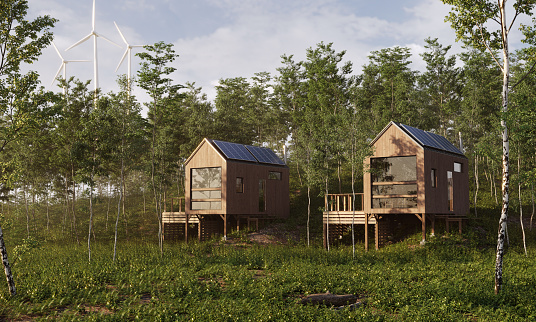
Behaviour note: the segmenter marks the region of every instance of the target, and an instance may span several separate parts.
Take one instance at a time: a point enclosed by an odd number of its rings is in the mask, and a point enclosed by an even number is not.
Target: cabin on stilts
[[[197,236],[200,241],[207,240],[217,233],[226,238],[230,228],[237,228],[254,225],[258,229],[259,222],[271,219],[288,218],[290,211],[289,182],[289,170],[285,163],[269,148],[260,147],[207,139],[205,138],[185,162],[185,186],[184,211],[178,206],[179,211],[163,212],[163,239],[172,239],[178,235],[182,235],[186,241],[192,233],[197,232]]]
[[[333,194],[326,196],[323,218],[324,232],[324,246],[338,238],[352,223],[365,226],[365,248],[368,249],[369,233],[369,225],[374,225],[375,248],[377,249],[388,241],[403,227],[420,224],[422,232],[422,241],[426,239],[427,221],[431,226],[431,234],[435,233],[435,220],[445,220],[447,232],[450,224],[457,224],[460,234],[462,230],[462,221],[469,212],[469,194],[468,161],[461,151],[443,136],[391,121],[370,143],[374,154],[364,160],[364,168],[363,193],[356,196],[356,205],[354,213],[352,194]]]

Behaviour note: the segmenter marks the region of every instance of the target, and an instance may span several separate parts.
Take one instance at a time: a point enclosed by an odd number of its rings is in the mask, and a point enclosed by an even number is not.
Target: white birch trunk
[[[502,163],[502,208],[499,223],[498,238],[496,255],[495,274],[495,293],[498,294],[502,286],[503,274],[503,266],[504,244],[507,222],[509,203],[509,143],[507,126],[503,117],[501,120],[503,148]],[[508,96],[509,74],[509,69],[508,34],[505,9],[506,0],[500,0],[499,5],[501,21],[503,50],[503,78],[502,101],[502,112],[506,113],[508,109]]]
[[[5,273],[10,293],[12,296],[16,295],[16,289],[15,285],[11,271],[10,265],[8,259],[7,251],[5,245],[3,237],[3,233],[0,225],[0,251],[4,268]]]

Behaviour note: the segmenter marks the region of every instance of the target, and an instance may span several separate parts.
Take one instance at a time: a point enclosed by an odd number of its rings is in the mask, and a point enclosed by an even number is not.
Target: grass
[[[485,321],[519,321],[536,320],[536,284],[535,249],[530,247],[528,258],[517,248],[510,248],[505,258],[505,285],[502,294],[493,295],[494,250],[489,247],[480,247],[456,236],[432,238],[425,246],[418,246],[418,233],[403,242],[388,246],[378,251],[365,252],[359,244],[357,256],[353,260],[350,247],[337,247],[328,253],[324,249],[281,245],[236,247],[217,241],[189,244],[167,244],[162,257],[155,244],[143,241],[122,243],[117,261],[112,263],[112,244],[100,242],[94,246],[92,263],[87,261],[87,249],[82,246],[47,243],[27,251],[13,267],[19,295],[10,298],[5,284],[0,289],[0,319],[29,320],[51,319],[64,320],[122,320],[267,321],[337,321],[349,319],[367,321],[458,321],[462,320]],[[357,294],[366,304],[353,311],[298,304],[298,299],[304,295],[326,292],[341,294]]]
[[[12,210],[3,223],[11,223],[3,227],[18,294],[11,298],[5,282],[0,282],[0,321],[79,320],[113,321],[136,320],[189,321],[342,321],[536,321],[536,230],[527,231],[528,257],[524,254],[516,214],[510,214],[509,235],[511,241],[504,258],[504,288],[498,296],[494,294],[493,281],[498,210],[493,206],[478,208],[478,218],[470,218],[463,235],[443,235],[444,227],[436,225],[437,236],[430,238],[424,246],[420,246],[420,232],[375,251],[365,252],[360,231],[357,235],[356,256],[352,256],[352,246],[334,244],[330,253],[321,248],[321,225],[313,224],[313,247],[305,247],[304,216],[295,216],[282,226],[300,233],[301,241],[286,244],[258,245],[248,241],[246,233],[234,234],[232,243],[215,239],[201,243],[166,243],[163,256],[158,250],[154,214],[138,215],[142,211],[133,211],[128,223],[129,235],[121,224],[117,260],[113,262],[112,228],[106,229],[102,208],[96,218],[96,242],[92,242],[92,262],[88,262],[85,232],[80,231],[81,246],[76,243],[71,233],[61,225],[61,209],[51,214],[51,230],[46,235],[44,229],[31,230],[37,237],[26,239],[25,217]],[[364,304],[354,310],[298,304],[305,295],[328,292],[335,294],[356,294]],[[293,214],[305,213],[299,202],[294,202]],[[87,217],[80,211],[80,227],[87,227]],[[31,227],[45,227],[42,222],[33,222]]]

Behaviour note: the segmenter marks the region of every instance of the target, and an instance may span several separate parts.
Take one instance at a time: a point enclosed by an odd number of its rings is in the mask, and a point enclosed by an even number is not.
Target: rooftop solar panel
[[[244,145],[240,144],[233,143],[221,141],[213,140],[213,142],[228,159],[231,159],[244,161],[257,162],[255,158]]]
[[[253,146],[247,145],[246,147],[254,156],[260,163],[262,163],[280,165],[285,165],[285,164],[271,149],[267,148]]]
[[[457,154],[464,154],[452,144],[452,143],[442,136],[437,134],[425,131],[406,125],[400,124],[406,131],[424,146],[446,151]]]

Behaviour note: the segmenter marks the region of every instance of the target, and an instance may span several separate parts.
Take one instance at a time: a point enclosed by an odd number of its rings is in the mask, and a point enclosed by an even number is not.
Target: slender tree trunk
[[[329,210],[329,206],[328,187],[328,178],[326,175],[325,182],[325,194],[327,202],[326,209],[327,218],[326,231],[326,240],[327,250],[330,251],[329,232],[329,228],[330,220],[329,222],[330,217]]]
[[[351,181],[352,189],[352,223],[351,227],[352,241],[352,258],[355,259],[355,238],[354,231],[355,211],[355,199],[356,199],[354,183],[355,183],[355,177],[354,179],[355,171],[355,159],[354,161],[355,153],[355,142],[353,136],[353,130],[352,133],[352,155],[351,159],[352,167],[351,171],[352,171]]]
[[[88,242],[88,261],[91,262],[91,237],[93,221],[93,183],[95,168],[93,164],[90,177],[90,181],[89,186],[90,190],[89,201],[89,208],[90,212],[89,221]],[[93,153],[93,163],[95,163],[95,153]]]
[[[76,218],[75,210],[76,206],[75,207],[76,201],[76,186],[74,178],[74,167],[71,163],[71,169],[72,183],[73,189],[72,208],[73,228],[73,229],[77,243],[80,244],[78,233],[77,231]]]
[[[49,217],[49,196],[48,189],[45,194],[46,210],[47,226],[47,231],[49,231],[50,218]]]
[[[8,256],[3,237],[3,232],[1,226],[0,227],[0,251],[2,259],[2,264],[3,264],[7,282],[8,283],[8,287],[11,295],[14,296],[16,295],[16,289],[13,277],[11,271],[10,265],[8,260]]]
[[[520,177],[521,157],[519,146],[518,148],[518,195],[519,203],[520,221],[522,233],[523,243],[525,254],[527,257],[526,239],[523,220],[523,209],[521,193],[521,182]]]
[[[532,212],[530,220],[530,230],[532,230],[533,217],[534,217],[535,210],[534,193],[533,186],[531,183],[531,194],[532,208]]]
[[[25,183],[23,191],[25,207],[26,217],[27,235],[28,239],[30,236],[30,223],[29,208],[27,194],[27,186]]]
[[[310,245],[310,216],[311,210],[310,212],[311,206],[310,188],[310,184],[308,184],[307,187],[308,204],[307,211],[307,242],[308,248]]]
[[[495,270],[495,293],[498,294],[502,286],[503,276],[503,264],[504,246],[509,204],[509,142],[507,125],[503,115],[501,120],[503,148],[502,161],[503,174],[502,179],[502,208],[499,223],[498,237]],[[503,42],[503,78],[502,101],[502,111],[505,115],[508,110],[508,96],[509,74],[508,29],[507,28],[505,9],[505,0],[499,0],[499,7],[501,14],[501,22]]]
[[[111,185],[109,180],[108,182],[108,201],[107,205],[106,220],[105,227],[107,233],[108,231],[109,213],[110,209],[111,199]]]
[[[475,152],[475,164],[474,166],[475,186],[474,201],[475,217],[478,217],[477,202],[477,198],[479,189],[478,168],[478,156]]]

